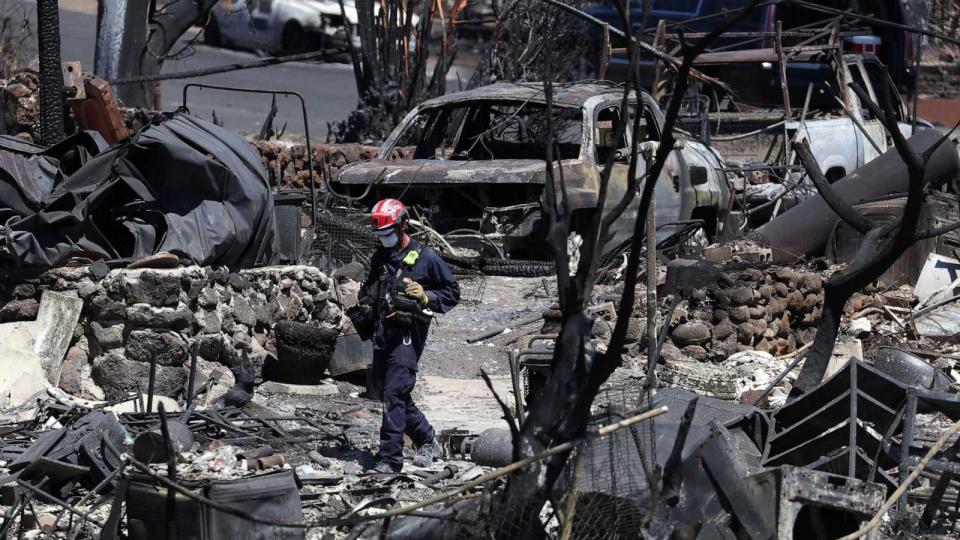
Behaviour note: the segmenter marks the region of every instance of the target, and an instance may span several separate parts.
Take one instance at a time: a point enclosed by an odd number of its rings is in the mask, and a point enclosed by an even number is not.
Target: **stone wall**
[[[737,352],[754,350],[775,355],[789,354],[813,339],[821,313],[823,297],[823,279],[819,274],[783,268],[760,269],[748,268],[744,270],[726,273],[728,285],[694,292],[692,300],[674,318],[676,325],[671,334],[671,342],[687,355],[697,360],[721,360]]]
[[[253,363],[256,380],[261,380],[263,364],[276,353],[273,328],[277,321],[288,320],[339,330],[343,317],[333,281],[313,266],[267,267],[236,272],[195,266],[173,269],[109,270],[96,266],[56,269],[32,277],[14,269],[3,272],[0,288],[0,322],[30,320],[36,317],[41,292],[46,289],[77,294],[83,301],[83,309],[62,369],[57,373],[47,373],[49,380],[71,394],[96,399],[116,399],[138,388],[145,392],[151,357],[157,357],[157,394],[170,395],[181,393],[189,374],[190,349],[197,343],[200,360],[197,387],[211,379],[219,382],[221,393],[230,387],[244,351]]]
[[[267,141],[253,140],[249,143],[259,155],[268,172],[271,184],[276,185],[278,181],[284,187],[299,189],[308,189],[310,185],[309,180],[309,170],[305,144],[282,141]],[[374,146],[355,144],[317,144],[312,144],[315,174],[314,178],[318,191],[323,192],[325,188],[322,178],[324,162],[328,164],[331,175],[336,176],[345,165],[355,162],[373,159],[380,148]],[[399,147],[392,152],[391,159],[409,159],[414,151],[413,147]]]
[[[39,138],[39,82],[38,77],[34,72],[24,71],[15,75],[8,80],[0,80],[0,134],[14,135],[28,141],[33,142]]]
[[[786,356],[813,340],[821,317],[823,297],[823,277],[816,272],[785,268],[747,268],[723,271],[721,281],[690,292],[688,301],[681,303],[673,318],[671,336],[661,350],[662,361],[657,368],[657,376],[662,385],[678,386],[723,399],[740,399],[744,392],[765,388],[784,368],[789,361]],[[783,403],[795,375],[790,374],[773,392],[771,402]]]

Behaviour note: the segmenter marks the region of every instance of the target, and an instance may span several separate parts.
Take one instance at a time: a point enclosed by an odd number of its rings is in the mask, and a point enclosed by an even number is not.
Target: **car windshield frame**
[[[520,159],[546,159],[545,133],[546,105],[541,101],[495,98],[488,98],[449,103],[420,109],[405,122],[395,141],[396,146],[416,146],[412,159],[463,160]],[[580,159],[583,155],[585,115],[582,107],[573,105],[559,105],[554,103],[553,110],[555,144],[561,159]]]

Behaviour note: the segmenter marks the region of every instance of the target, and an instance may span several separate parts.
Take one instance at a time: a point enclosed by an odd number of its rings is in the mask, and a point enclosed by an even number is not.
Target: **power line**
[[[268,58],[242,63],[238,63],[199,69],[163,74],[123,78],[109,81],[113,85],[119,85],[134,84],[168,80],[194,78],[214,74],[265,67],[291,62],[315,60],[325,55],[329,51],[314,51],[305,53]]]

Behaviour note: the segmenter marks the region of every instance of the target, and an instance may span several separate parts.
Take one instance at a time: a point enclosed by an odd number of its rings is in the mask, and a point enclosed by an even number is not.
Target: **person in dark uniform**
[[[373,233],[382,244],[372,256],[369,275],[359,292],[360,304],[367,306],[374,351],[371,391],[382,399],[383,409],[379,451],[374,471],[384,473],[399,473],[403,465],[403,435],[408,435],[417,447],[413,463],[419,466],[427,466],[443,452],[433,428],[415,404],[411,395],[415,385],[419,358],[423,352],[431,319],[435,313],[446,313],[460,302],[459,285],[447,265],[432,248],[410,237],[405,231],[409,218],[408,210],[401,202],[393,199],[383,199],[372,208],[371,217]]]

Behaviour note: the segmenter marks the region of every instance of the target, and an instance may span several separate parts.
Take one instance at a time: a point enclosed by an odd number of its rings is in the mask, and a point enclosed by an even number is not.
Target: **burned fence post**
[[[167,464],[167,473],[169,481],[175,484],[177,481],[177,459],[178,453],[174,446],[167,424],[167,418],[163,403],[159,403],[158,407],[160,422],[160,428],[166,452]],[[166,526],[167,538],[170,540],[176,540],[177,536],[176,531],[176,492],[171,489],[167,489],[166,506]]]
[[[648,397],[656,387],[656,366],[660,349],[657,337],[657,295],[656,286],[658,280],[656,254],[656,230],[655,199],[651,199],[650,206],[646,216],[646,281],[647,357],[646,376],[643,391]],[[669,325],[670,319],[664,319],[665,332]]]
[[[49,146],[64,138],[64,83],[61,64],[60,43],[60,26],[57,0],[37,0],[38,48],[40,75],[40,126],[41,144]]]

